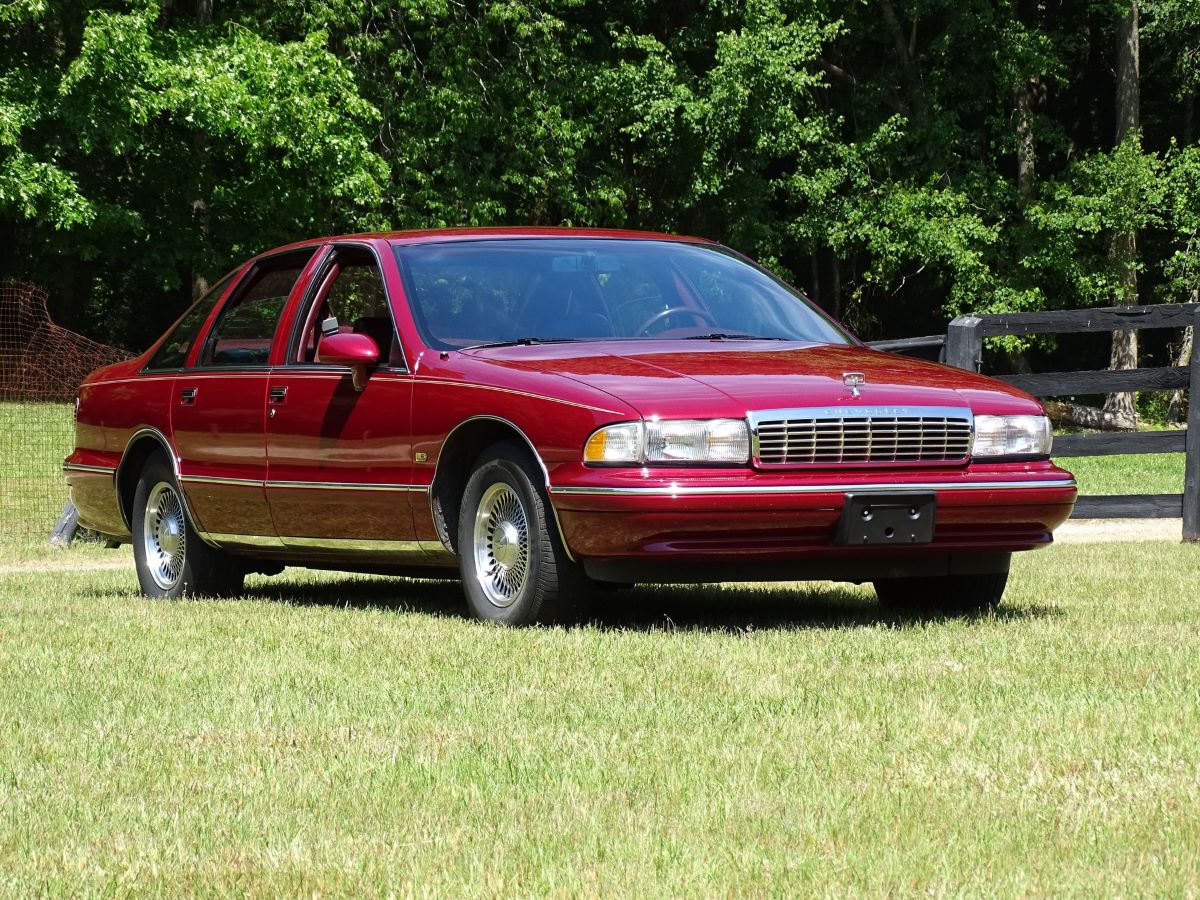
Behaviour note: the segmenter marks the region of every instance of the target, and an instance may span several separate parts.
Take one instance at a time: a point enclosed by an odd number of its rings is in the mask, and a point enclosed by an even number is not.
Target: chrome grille
[[[951,407],[837,407],[763,411],[750,414],[755,461],[762,466],[780,466],[873,463],[905,464],[963,462],[969,455],[973,427],[971,410]]]

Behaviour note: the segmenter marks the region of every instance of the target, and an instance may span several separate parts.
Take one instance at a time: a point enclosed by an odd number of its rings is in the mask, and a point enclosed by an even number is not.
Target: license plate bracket
[[[914,492],[888,493],[845,493],[842,513],[833,537],[834,544],[847,545],[897,546],[927,544],[933,540],[936,511],[936,495],[932,492]]]

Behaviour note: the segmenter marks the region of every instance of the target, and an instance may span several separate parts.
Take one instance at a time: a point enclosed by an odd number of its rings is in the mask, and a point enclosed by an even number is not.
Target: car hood
[[[919,406],[970,407],[977,413],[1037,413],[1041,407],[1028,395],[1001,382],[947,366],[884,353],[859,346],[808,345],[762,341],[713,341],[706,342],[640,341],[569,343],[483,349],[471,352],[493,364],[563,376],[605,392],[629,404],[645,417],[741,417],[753,410],[831,406],[870,407]],[[866,380],[856,397],[843,381],[845,373],[861,373]]]

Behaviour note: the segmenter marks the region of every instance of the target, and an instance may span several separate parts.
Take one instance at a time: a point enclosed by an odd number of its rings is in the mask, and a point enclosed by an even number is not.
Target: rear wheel
[[[139,580],[143,593],[150,597],[176,598],[188,595],[225,595],[237,593],[243,586],[245,570],[240,562],[203,542],[193,528],[187,514],[180,489],[169,466],[161,456],[154,456],[147,462],[135,491],[132,528],[135,560]]]
[[[539,485],[540,474],[525,448],[512,442],[501,442],[484,451],[465,487],[459,518],[457,541],[464,590],[472,614],[482,620],[513,626],[550,623],[579,615],[590,593],[590,583],[568,556],[551,519],[550,503]]]
[[[874,586],[879,602],[886,608],[899,613],[969,614],[989,611],[999,606],[1006,586],[1008,571],[992,573],[885,579],[875,580]]]

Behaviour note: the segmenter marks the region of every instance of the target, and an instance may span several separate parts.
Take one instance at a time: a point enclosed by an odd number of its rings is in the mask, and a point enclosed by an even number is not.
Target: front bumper
[[[554,479],[550,492],[565,542],[574,557],[586,561],[638,561],[644,563],[832,562],[849,569],[866,557],[963,556],[1029,550],[1052,543],[1052,532],[1070,516],[1078,492],[1070,474],[1046,461],[945,470],[773,473],[740,472],[689,474],[644,470],[581,470],[574,482]],[[936,526],[932,543],[898,548],[837,546],[831,544],[846,493],[892,493],[906,490],[933,490],[937,499]]]

